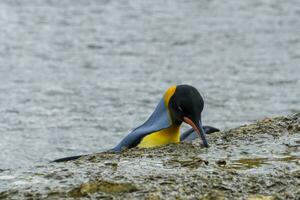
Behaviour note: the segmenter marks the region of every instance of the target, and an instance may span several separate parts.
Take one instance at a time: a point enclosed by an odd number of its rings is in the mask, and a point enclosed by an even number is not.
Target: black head
[[[204,102],[202,97],[196,88],[193,87],[188,85],[178,85],[173,95],[170,99],[169,104],[169,108],[173,122],[173,123],[180,124],[184,122],[192,126],[193,128],[198,134],[202,140],[205,147],[208,147],[208,145],[202,125],[201,120],[201,114],[204,107]]]

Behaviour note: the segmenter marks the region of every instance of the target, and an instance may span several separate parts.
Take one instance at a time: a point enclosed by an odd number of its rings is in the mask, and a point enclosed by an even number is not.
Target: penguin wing
[[[192,128],[188,130],[182,134],[181,133],[180,140],[181,141],[190,141],[194,140],[198,137],[194,130]],[[203,128],[206,134],[209,134],[214,132],[218,132],[221,131],[217,128],[210,126],[203,126]]]
[[[165,98],[162,98],[153,113],[145,123],[135,129],[124,138],[117,146],[112,149],[112,151],[119,152],[123,150],[124,149],[132,148],[138,145],[143,138],[148,135],[154,132],[167,128],[171,126],[171,121],[169,115],[168,109],[165,104],[164,99]]]

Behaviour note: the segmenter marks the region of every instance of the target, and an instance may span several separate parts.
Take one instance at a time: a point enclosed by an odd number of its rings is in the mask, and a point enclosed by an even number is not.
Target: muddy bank
[[[8,198],[13,199],[38,199],[43,198],[54,199],[87,197],[109,199],[246,199],[300,199],[300,113],[286,117],[268,118],[234,129],[212,134],[208,136],[211,147],[207,149],[201,148],[199,140],[189,143],[176,144],[154,149],[131,149],[120,154],[108,153],[101,153],[88,156],[74,162],[50,164],[33,167],[29,169],[21,169],[12,171],[6,170],[0,171],[0,199]]]

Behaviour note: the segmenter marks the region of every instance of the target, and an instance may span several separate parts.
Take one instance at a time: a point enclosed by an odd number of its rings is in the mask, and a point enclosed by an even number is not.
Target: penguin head
[[[208,147],[208,143],[206,138],[204,128],[203,130],[201,119],[201,114],[203,110],[204,106],[204,101],[197,89],[189,85],[178,85],[174,93],[170,99],[168,105],[170,113],[172,120],[172,122],[176,124],[180,124],[184,122],[190,125],[199,136],[202,140],[205,147]]]

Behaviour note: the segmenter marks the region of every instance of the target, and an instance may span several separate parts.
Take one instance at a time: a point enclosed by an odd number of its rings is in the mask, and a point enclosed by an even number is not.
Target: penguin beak
[[[206,147],[209,147],[206,137],[205,132],[202,125],[201,121],[197,122],[193,122],[192,120],[187,117],[184,117],[184,122],[185,122],[191,126],[192,126],[195,131],[202,140],[203,141],[203,145]]]

